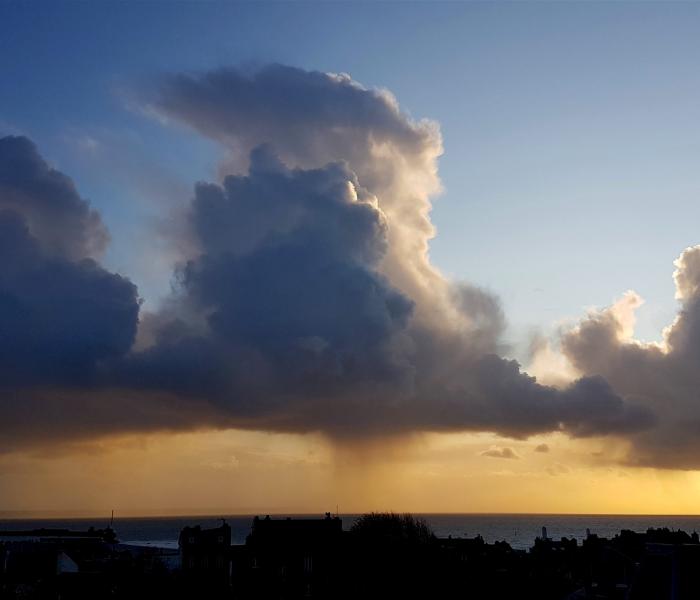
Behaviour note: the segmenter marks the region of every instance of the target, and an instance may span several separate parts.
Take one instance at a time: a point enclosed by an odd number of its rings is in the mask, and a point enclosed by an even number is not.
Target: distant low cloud
[[[481,456],[492,458],[513,459],[519,459],[520,457],[512,448],[508,447],[500,447],[494,446],[487,450],[481,452]]]
[[[534,449],[535,452],[542,453],[548,453],[550,450],[549,446],[545,443],[544,443],[537,445]]]
[[[549,466],[545,469],[548,474],[552,476],[556,476],[565,475],[571,472],[571,469],[567,466],[563,464],[559,463],[554,464]]]

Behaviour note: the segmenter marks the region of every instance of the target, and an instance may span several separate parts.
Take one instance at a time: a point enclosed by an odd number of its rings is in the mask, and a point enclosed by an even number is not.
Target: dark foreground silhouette
[[[322,519],[287,519],[255,518],[245,545],[231,545],[231,527],[225,522],[215,530],[188,526],[181,531],[178,550],[122,545],[111,528],[79,532],[64,530],[0,531],[0,599],[23,598],[59,600],[115,598],[191,599],[395,599],[403,598],[497,600],[503,599],[582,600],[659,600],[700,599],[700,541],[697,534],[653,528],[644,533],[623,530],[611,540],[589,534],[580,545],[575,539],[551,540],[544,530],[528,551],[514,550],[505,541],[488,544],[481,538],[437,538],[422,519],[389,513],[364,515],[346,532],[339,517],[328,514]]]

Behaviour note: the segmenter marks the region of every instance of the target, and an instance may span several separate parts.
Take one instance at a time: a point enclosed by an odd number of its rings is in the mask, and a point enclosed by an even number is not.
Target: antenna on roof
[[[113,528],[114,515],[114,511],[112,508],[111,515],[110,524],[110,528]]]

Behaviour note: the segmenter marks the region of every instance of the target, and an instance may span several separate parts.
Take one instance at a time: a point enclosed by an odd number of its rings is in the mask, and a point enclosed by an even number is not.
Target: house
[[[324,519],[276,519],[255,517],[244,550],[234,551],[236,559],[232,567],[240,584],[239,593],[244,597],[269,598],[335,598],[334,587],[341,582],[340,571],[342,564],[342,548],[343,532],[341,519],[327,512]]]
[[[202,529],[199,525],[194,527],[186,527],[180,532],[179,541],[182,574],[189,580],[209,588],[229,588],[231,583],[231,528],[224,519],[220,527],[211,529]]]

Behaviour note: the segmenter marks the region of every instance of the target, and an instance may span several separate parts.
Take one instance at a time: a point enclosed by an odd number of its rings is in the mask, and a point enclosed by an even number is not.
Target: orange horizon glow
[[[237,430],[123,436],[51,450],[17,452],[0,457],[0,518],[101,518],[115,510],[116,517],[128,517],[281,514],[322,514],[329,511],[347,515],[386,511],[431,514],[694,515],[700,505],[700,473],[693,471],[675,471],[623,466],[601,456],[615,457],[616,447],[608,439],[572,440],[557,434],[522,440],[508,440],[489,434],[426,434],[370,446],[333,444],[320,436],[263,433]],[[496,458],[504,447],[510,449],[515,458]],[[545,443],[549,452],[534,450]]]

